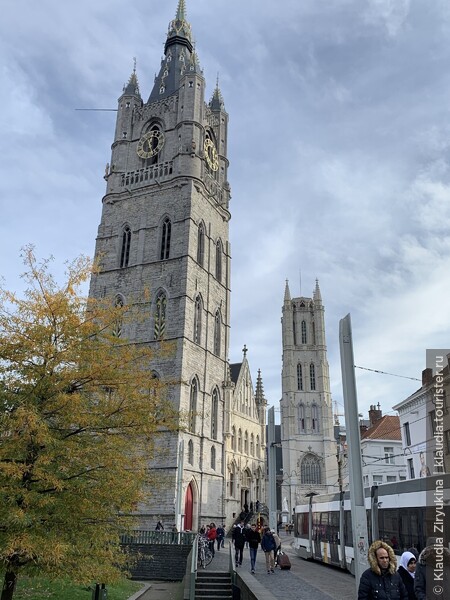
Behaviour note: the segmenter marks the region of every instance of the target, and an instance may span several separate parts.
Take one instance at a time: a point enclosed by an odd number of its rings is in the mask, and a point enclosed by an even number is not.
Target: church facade
[[[283,519],[290,520],[296,504],[306,502],[308,493],[327,493],[337,490],[338,475],[336,454],[337,446],[334,438],[333,415],[325,334],[324,311],[319,285],[317,281],[312,297],[303,297],[291,298],[288,281],[286,283],[282,313],[282,397],[280,402],[281,414],[281,437],[283,464],[283,478],[281,488]]]
[[[91,278],[90,296],[109,299],[117,305],[133,305],[139,316],[117,333],[136,343],[149,345],[157,351],[163,343],[170,342],[173,350],[169,356],[157,355],[150,367],[154,377],[172,381],[170,400],[180,413],[180,428],[176,434],[166,434],[163,445],[165,451],[151,468],[161,473],[161,485],[138,510],[142,528],[152,528],[158,519],[194,531],[201,523],[224,520],[229,525],[244,497],[250,501],[258,490],[263,500],[265,492],[262,475],[265,471],[265,399],[253,391],[246,357],[234,382],[228,360],[230,333],[230,191],[227,153],[228,117],[218,83],[209,102],[205,102],[206,83],[194,46],[184,0],[179,0],[175,19],[170,23],[159,72],[147,102],[142,98],[135,68],[119,99],[111,159],[105,171],[106,187],[95,252],[98,271]],[[244,441],[239,445],[236,431],[242,431]],[[239,418],[246,422],[239,427]]]

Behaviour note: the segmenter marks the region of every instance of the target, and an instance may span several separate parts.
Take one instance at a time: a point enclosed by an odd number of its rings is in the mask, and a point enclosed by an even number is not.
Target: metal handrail
[[[190,587],[189,596],[190,600],[195,600],[195,587],[197,574],[198,554],[198,536],[196,536],[193,543],[192,550],[191,562],[190,579]]]

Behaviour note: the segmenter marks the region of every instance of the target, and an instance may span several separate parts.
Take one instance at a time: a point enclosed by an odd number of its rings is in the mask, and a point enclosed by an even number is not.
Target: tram
[[[408,549],[414,547],[420,552],[425,546],[427,536],[442,537],[447,547],[450,541],[450,473],[441,475],[380,485],[365,489],[365,502],[367,518],[369,543],[379,538],[390,544],[397,555]],[[312,492],[309,498],[309,503],[296,506],[294,523],[295,527],[294,545],[297,555],[305,559],[311,559],[340,567],[354,573],[354,556],[351,513],[349,492],[326,495],[316,495]]]

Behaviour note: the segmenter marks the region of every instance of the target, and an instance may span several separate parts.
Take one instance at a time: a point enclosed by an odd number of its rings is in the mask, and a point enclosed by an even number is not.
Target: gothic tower
[[[324,310],[318,280],[312,298],[301,297],[291,299],[288,281],[286,283],[282,316],[282,343],[283,347],[282,368],[281,428],[283,464],[282,507],[289,519],[297,503],[306,501],[305,496],[308,492],[325,493],[333,491],[337,479],[336,444],[333,434],[333,418],[325,335]]]
[[[177,409],[189,415],[187,428],[167,437],[164,443],[167,452],[155,466],[164,474],[164,486],[139,510],[143,527],[153,526],[159,517],[166,522],[175,522],[175,499],[177,492],[177,465],[182,464],[181,506],[185,529],[196,529],[200,521],[221,519],[223,515],[224,477],[223,419],[224,407],[224,385],[228,371],[230,280],[229,210],[230,188],[227,179],[227,136],[228,118],[218,84],[209,102],[205,102],[205,80],[194,48],[191,27],[187,20],[184,0],[179,0],[175,18],[169,25],[161,66],[147,102],[142,99],[135,68],[118,101],[117,119],[110,164],[105,171],[106,191],[95,251],[100,271],[92,277],[90,295],[94,297],[111,297],[112,302],[135,305],[141,316],[120,333],[130,340],[158,348],[162,339],[171,342],[175,350],[169,356],[157,358],[151,368],[155,376],[177,382],[173,387],[171,399]]]

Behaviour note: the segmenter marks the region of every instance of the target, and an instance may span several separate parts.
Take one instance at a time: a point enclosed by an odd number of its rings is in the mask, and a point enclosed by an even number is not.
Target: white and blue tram
[[[425,545],[427,536],[444,537],[444,544],[448,546],[450,541],[450,474],[385,484],[365,489],[365,496],[369,541],[381,539],[389,543],[397,554],[401,554],[404,550],[414,547],[420,552]],[[300,557],[319,561],[347,569],[353,573],[353,565],[354,555],[349,491],[341,494],[321,495],[310,494],[309,503],[295,506],[295,550]]]

